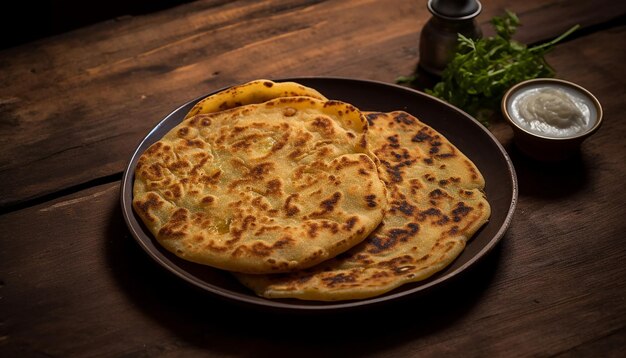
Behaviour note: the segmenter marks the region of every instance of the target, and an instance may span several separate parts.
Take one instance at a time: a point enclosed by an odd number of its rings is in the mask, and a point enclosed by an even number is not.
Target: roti
[[[387,187],[389,207],[381,224],[367,239],[347,252],[307,270],[282,275],[235,275],[241,282],[261,296],[269,298],[291,298],[326,301],[361,299],[383,294],[407,283],[424,280],[449,265],[463,250],[468,240],[490,217],[490,207],[483,191],[485,182],[477,167],[462,153],[442,135],[405,112],[398,111],[390,113],[368,113],[367,117],[370,124],[368,135],[373,150],[380,161],[381,175]]]
[[[356,108],[346,103],[305,97],[281,97],[262,103],[244,105],[221,111],[194,115],[186,119],[145,151],[138,160],[135,173],[133,206],[137,214],[161,245],[183,259],[235,272],[256,273],[288,272],[313,266],[351,248],[365,239],[380,224],[386,205],[386,188],[379,176],[378,169],[367,142],[367,120]]]
[[[280,97],[290,97],[305,96],[323,100],[328,100],[323,95],[316,90],[294,82],[274,82],[270,80],[260,79],[229,88],[207,97],[197,102],[188,113],[185,118],[189,118],[195,115],[216,112],[237,107],[242,105],[262,103]]]

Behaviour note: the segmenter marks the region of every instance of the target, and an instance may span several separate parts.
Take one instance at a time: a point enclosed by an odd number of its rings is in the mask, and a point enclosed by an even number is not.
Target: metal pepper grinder
[[[419,66],[427,72],[435,75],[440,76],[447,65],[454,56],[455,51],[458,41],[458,32],[467,37],[476,39],[482,37],[482,32],[474,18],[482,11],[482,4],[477,0],[428,0],[428,9],[433,15],[422,29],[419,49],[420,55]]]

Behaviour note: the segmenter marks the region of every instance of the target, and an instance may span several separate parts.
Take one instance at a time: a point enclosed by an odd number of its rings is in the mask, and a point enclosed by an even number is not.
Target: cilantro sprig
[[[580,26],[576,25],[552,41],[531,47],[511,39],[520,24],[519,19],[514,13],[507,10],[505,15],[501,17],[495,17],[490,21],[496,32],[496,36],[474,40],[458,33],[458,43],[455,55],[442,74],[442,79],[430,90],[426,92],[442,99],[464,110],[478,119],[482,123],[488,126],[489,120],[497,109],[504,94],[511,86],[525,80],[540,77],[553,77],[555,73],[554,69],[547,63],[544,57],[556,44],[576,30]]]

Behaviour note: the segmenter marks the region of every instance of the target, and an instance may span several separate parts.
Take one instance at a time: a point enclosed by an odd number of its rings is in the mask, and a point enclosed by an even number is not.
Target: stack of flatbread
[[[161,245],[183,259],[232,272],[239,281],[262,297],[329,301],[359,299],[380,295],[406,283],[422,280],[443,269],[461,253],[469,239],[490,217],[490,208],[483,191],[484,179],[475,165],[444,137],[409,114],[401,111],[388,113],[362,112],[353,105],[327,98],[314,89],[292,82],[257,80],[219,92],[198,102],[181,123],[143,153],[136,165],[133,202],[134,210]]]

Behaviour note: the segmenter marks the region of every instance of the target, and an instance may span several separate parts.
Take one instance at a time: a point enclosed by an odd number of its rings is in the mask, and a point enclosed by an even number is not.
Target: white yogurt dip
[[[507,110],[511,117],[519,126],[532,133],[548,137],[563,138],[576,136],[584,133],[593,127],[597,117],[596,108],[589,97],[575,88],[557,84],[536,83],[525,87],[513,93],[507,102]]]

